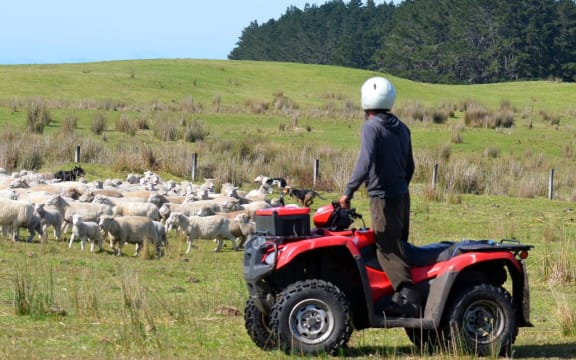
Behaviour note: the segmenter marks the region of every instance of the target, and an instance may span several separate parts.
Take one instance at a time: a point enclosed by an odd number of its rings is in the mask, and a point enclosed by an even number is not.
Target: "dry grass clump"
[[[485,177],[485,168],[481,162],[471,162],[459,159],[448,164],[448,169],[444,176],[444,182],[448,191],[466,194],[483,194],[486,186]]]
[[[539,113],[543,121],[551,123],[549,124],[552,125],[559,125],[560,123],[560,115],[556,114],[552,114],[545,111],[544,110],[540,110]]]
[[[424,186],[422,195],[423,195],[424,200],[429,201],[439,202],[443,201],[443,195],[440,190],[439,192],[439,188],[430,184],[425,186]]]
[[[273,107],[275,111],[288,112],[299,109],[299,107],[293,100],[288,97],[284,95],[282,91],[278,91],[273,94],[274,99],[273,99],[272,103],[272,107]]]
[[[92,120],[90,128],[93,134],[97,135],[101,135],[107,128],[107,120],[105,115],[101,112],[97,112]]]
[[[70,115],[66,115],[64,119],[61,123],[60,129],[63,134],[71,135],[78,126],[78,118],[76,115],[72,115],[68,114]]]
[[[131,121],[129,117],[124,115],[123,115],[118,119],[116,121],[115,126],[115,130],[119,132],[121,132],[130,136],[132,136],[136,135],[137,130],[137,126],[135,122]]]
[[[463,137],[464,127],[462,124],[452,127],[450,142],[456,144],[461,144],[464,142]]]
[[[261,114],[267,111],[269,107],[269,103],[265,101],[261,100],[253,99],[248,99],[244,102],[244,106],[246,110],[250,113],[255,114]]]
[[[183,137],[186,142],[195,142],[204,140],[208,136],[210,132],[209,131],[202,121],[194,119],[189,123],[185,126]]]
[[[180,131],[183,120],[174,118],[168,115],[162,115],[155,118],[152,124],[152,132],[154,136],[158,139],[162,141],[177,141],[180,137]]]
[[[49,125],[52,120],[50,113],[45,101],[41,99],[31,99],[28,105],[27,122],[28,131],[35,133],[42,134],[45,127]]]
[[[442,108],[444,107],[436,108],[430,108],[426,107],[419,102],[404,104],[401,107],[395,108],[396,114],[403,120],[409,123],[413,121],[438,124],[444,124],[453,113],[453,110]]]

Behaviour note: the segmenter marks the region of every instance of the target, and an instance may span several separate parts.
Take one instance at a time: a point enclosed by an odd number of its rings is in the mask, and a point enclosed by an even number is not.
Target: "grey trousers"
[[[403,283],[413,283],[412,279],[409,262],[401,243],[408,241],[410,213],[410,194],[403,194],[392,198],[380,198],[374,197],[370,198],[370,208],[372,225],[375,235],[377,250],[377,257],[380,265],[390,280],[395,290],[398,290]]]

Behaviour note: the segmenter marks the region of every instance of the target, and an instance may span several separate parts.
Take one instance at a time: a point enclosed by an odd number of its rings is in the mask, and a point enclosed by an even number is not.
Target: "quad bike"
[[[532,326],[529,317],[529,290],[525,261],[532,246],[523,244],[515,240],[469,240],[440,242],[418,247],[406,242],[405,248],[412,263],[412,274],[416,287],[425,300],[420,317],[412,318],[385,312],[394,292],[391,283],[377,261],[373,230],[364,225],[357,229],[350,226],[362,216],[354,210],[341,208],[336,200],[319,208],[313,216],[314,228],[310,229],[310,208],[284,207],[256,211],[256,234],[246,244],[243,263],[244,276],[249,293],[244,316],[247,332],[255,344],[265,350],[280,349],[290,354],[314,355],[323,353],[338,354],[346,345],[353,331],[369,328],[386,328],[403,327],[412,343],[421,349],[441,349],[448,352],[456,350],[480,356],[496,354],[510,355],[519,327]]]

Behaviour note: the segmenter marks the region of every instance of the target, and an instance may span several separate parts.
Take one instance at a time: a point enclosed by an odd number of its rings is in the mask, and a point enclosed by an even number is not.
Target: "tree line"
[[[466,83],[489,83],[522,80],[536,80],[551,79],[569,82],[576,81],[576,2],[572,0],[406,0],[396,5],[391,2],[376,5],[374,0],[367,0],[365,4],[360,0],[333,0],[320,6],[306,4],[303,10],[292,6],[277,20],[273,19],[261,24],[254,20],[244,29],[235,47],[227,57],[232,60],[259,60],[334,65],[378,71],[421,82],[457,84]]]

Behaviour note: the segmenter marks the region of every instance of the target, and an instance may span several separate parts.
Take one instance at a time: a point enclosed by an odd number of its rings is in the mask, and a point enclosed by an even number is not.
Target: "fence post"
[[[548,199],[551,200],[552,200],[553,196],[553,187],[554,173],[554,169],[552,168],[549,173],[548,192]]]
[[[432,188],[435,189],[436,189],[437,180],[438,164],[439,163],[435,163],[433,167],[432,180]]]
[[[315,189],[317,182],[317,180],[319,176],[319,159],[315,159],[314,165],[313,182],[313,186]]]
[[[80,145],[76,146],[75,157],[75,163],[81,162],[80,161],[80,146],[78,146]]]
[[[197,160],[197,153],[193,153],[192,156],[192,171],[191,178],[192,176],[192,181],[193,183],[196,179]]]

